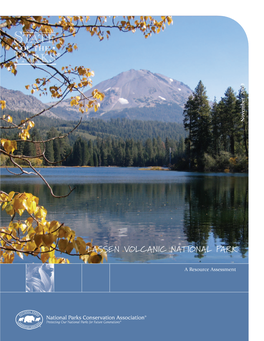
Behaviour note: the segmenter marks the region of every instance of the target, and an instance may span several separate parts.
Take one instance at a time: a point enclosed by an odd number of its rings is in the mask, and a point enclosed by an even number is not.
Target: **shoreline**
[[[135,166],[126,167],[114,166],[63,166],[35,166],[35,168],[40,169],[47,169],[76,168],[138,168],[138,170],[145,171],[169,171],[178,172],[199,173],[205,173],[203,174],[212,173],[235,174],[248,174],[248,172],[243,172],[221,171],[206,171],[188,170],[190,169],[183,170],[185,169],[179,170],[175,170],[168,167],[156,166],[143,167]],[[7,168],[13,169],[17,169],[17,167],[13,166],[0,166],[0,170],[3,169],[9,169]],[[23,166],[23,168],[27,169],[31,169],[31,167],[27,166]]]

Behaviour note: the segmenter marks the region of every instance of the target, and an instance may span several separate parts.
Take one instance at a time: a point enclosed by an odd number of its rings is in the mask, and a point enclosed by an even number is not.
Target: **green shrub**
[[[216,159],[216,166],[218,171],[223,171],[229,169],[230,169],[230,158],[232,157],[231,153],[225,151],[221,151],[219,155]]]
[[[216,169],[216,160],[210,155],[206,153],[205,152],[203,160],[204,164],[204,171],[215,171]]]

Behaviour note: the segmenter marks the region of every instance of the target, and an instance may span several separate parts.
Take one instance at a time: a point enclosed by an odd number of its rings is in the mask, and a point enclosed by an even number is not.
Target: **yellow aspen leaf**
[[[4,100],[0,100],[1,108],[2,110],[6,108],[6,101]]]
[[[7,200],[8,196],[6,193],[0,193],[0,201],[3,202]]]
[[[19,209],[15,211],[20,215],[21,217],[22,215],[23,214],[25,210],[23,209]]]
[[[17,197],[17,195],[14,199],[13,204],[13,208],[14,206],[15,211],[21,215],[22,215],[24,211],[27,207],[26,204],[26,200],[23,199],[25,198]]]
[[[10,253],[11,252],[6,252],[3,254],[4,262],[5,263],[13,263],[14,258],[15,256],[14,252]]]
[[[6,241],[8,241],[12,239],[12,234],[11,236],[12,231],[9,230],[11,229],[6,229],[5,234],[4,232],[4,237]],[[11,245],[10,247],[8,247],[8,249],[12,250],[12,249]],[[7,247],[8,246],[5,247],[6,249]]]
[[[81,259],[85,262],[83,263],[88,263],[89,261],[89,257],[91,257],[87,254],[88,255],[84,255],[80,256],[80,260]]]
[[[30,133],[29,135],[28,130],[22,129],[20,133],[19,132],[19,136],[22,140],[26,140],[30,137]]]
[[[94,252],[92,253],[91,254],[88,261],[90,263],[100,263],[102,261],[102,257],[101,255]]]
[[[16,141],[9,140],[5,139],[1,139],[1,144],[6,152],[9,154],[11,154],[17,149],[17,145]]]
[[[18,225],[20,226],[19,227],[23,234],[27,229],[27,225],[22,223]],[[35,233],[34,229],[33,232]]]
[[[73,106],[74,106],[78,104],[78,100],[75,98],[71,100],[70,105]]]
[[[14,204],[15,210],[21,209],[25,209],[29,212],[27,213],[33,214],[37,208],[38,200],[38,198],[29,193],[22,193],[24,194],[19,194],[15,196],[14,200]]]
[[[49,227],[49,229],[51,233],[57,230],[61,225],[58,221],[51,221]]]
[[[43,264],[44,263],[45,263],[50,257],[49,253],[42,253],[40,257]]]
[[[93,97],[100,100],[101,102],[104,98],[104,94],[100,92],[96,89],[94,91],[93,89],[92,95]]]
[[[29,193],[27,193],[29,196],[29,200],[31,201],[35,201],[35,202],[37,206],[39,202],[39,198]]]
[[[8,203],[6,202],[4,202],[2,208],[3,211],[6,207]]]
[[[73,242],[73,246],[78,254],[79,252],[80,254],[79,250],[79,247],[77,246],[79,246],[77,242],[74,240]]]
[[[49,263],[54,264],[69,264],[70,262],[69,260],[61,257],[61,258],[54,257],[50,257],[49,259]]]
[[[77,237],[76,241],[75,242],[78,246],[78,251],[77,250],[76,248],[77,253],[78,252],[81,254],[87,253],[86,252],[86,244],[84,240],[80,237]]]
[[[35,211],[35,216],[37,219],[41,219],[42,220],[46,219],[47,211],[43,206],[38,206]]]
[[[27,210],[29,214],[33,214],[35,211],[37,207],[37,203],[35,201],[31,201],[28,206]]]
[[[17,252],[17,254],[23,261],[24,257],[23,253],[19,252]]]
[[[65,252],[68,244],[69,243],[68,240],[64,239],[60,239],[58,243],[59,250],[62,252]]]
[[[100,250],[98,246],[96,245],[94,245],[93,250],[94,252],[98,253]]]
[[[51,233],[43,235],[42,239],[44,244],[48,247],[50,247],[52,245],[56,238],[56,236],[55,236]]]
[[[80,66],[78,69],[79,76],[80,75],[85,75],[86,73],[86,69],[84,67]]]
[[[5,245],[5,250],[12,251],[15,249],[10,245]],[[9,237],[8,239],[6,235],[6,239],[10,240],[10,239]]]
[[[13,205],[12,205],[9,203],[8,203],[5,208],[5,210],[8,215],[13,216],[15,212]]]
[[[75,232],[76,231],[72,230],[71,231],[67,236],[66,238],[70,241],[73,241],[75,237]]]
[[[7,116],[7,120],[10,124],[11,123],[13,122],[13,118],[9,115]]]
[[[90,242],[86,243],[87,246],[92,249],[93,247],[92,242]]]
[[[30,252],[35,251],[36,247],[36,245],[34,241],[32,241],[25,243],[24,250],[25,251],[26,251]],[[28,235],[27,238],[28,240]]]
[[[42,233],[43,235],[45,227],[43,224],[39,223],[35,229],[35,232],[38,234]]]
[[[7,200],[10,201],[13,199],[15,193],[16,192],[12,191],[8,194]]]
[[[34,236],[34,240],[37,247],[38,248],[42,245],[43,239],[42,240],[43,235],[39,234],[37,234]]]
[[[23,247],[24,246],[20,243],[15,243],[14,246],[16,250],[21,250]]]
[[[168,17],[167,19],[168,25],[173,24],[173,22],[172,17]]]
[[[69,254],[70,254],[74,247],[74,246],[72,242],[69,242],[67,245],[66,249],[66,253]]]
[[[107,252],[104,250],[100,252],[100,253],[102,257],[102,263],[104,258],[107,262],[108,259],[107,256]]]
[[[56,257],[50,257],[48,260],[50,264],[58,264],[58,258]]]
[[[66,232],[64,228],[66,227],[62,226],[59,230],[59,236],[58,234],[59,238],[63,238],[66,237]]]
[[[11,232],[10,230],[12,238],[15,237],[16,238],[17,237],[17,233],[16,229],[12,229]]]
[[[9,228],[11,228],[17,230],[21,227],[18,226],[21,224],[17,223],[19,222],[15,223],[11,221],[9,224]]]
[[[69,240],[71,238],[72,234],[72,230],[67,226],[62,226],[59,230],[59,238],[67,238]]]
[[[28,125],[27,130],[28,130],[34,127],[35,125],[33,121],[28,121]]]
[[[34,219],[32,217],[28,217],[26,220],[27,225],[29,226],[33,223]]]
[[[66,264],[70,264],[70,261],[68,259],[64,258],[63,257],[64,262],[62,263]]]

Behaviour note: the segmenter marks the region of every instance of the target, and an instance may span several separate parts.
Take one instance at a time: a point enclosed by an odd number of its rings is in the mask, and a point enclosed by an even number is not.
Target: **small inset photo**
[[[27,264],[26,267],[26,292],[54,292],[54,264]]]

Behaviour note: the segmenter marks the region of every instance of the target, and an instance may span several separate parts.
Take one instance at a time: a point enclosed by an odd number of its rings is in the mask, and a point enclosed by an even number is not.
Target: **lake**
[[[25,175],[19,176],[11,175],[6,169],[1,169],[1,190],[6,192],[15,191],[32,193],[40,198],[40,204],[48,210],[47,220],[57,220],[74,229],[77,235],[84,237],[88,240],[93,240],[93,244],[105,247],[108,252],[108,262],[193,263],[248,263],[248,174],[206,173],[141,170],[137,168],[97,167],[56,167],[39,169],[41,173],[51,185],[56,195],[67,195],[70,186],[76,188],[68,197],[60,199],[53,198],[40,178],[34,175]],[[9,222],[8,216],[2,211],[1,226]],[[79,258],[71,257],[70,262],[79,262]]]

